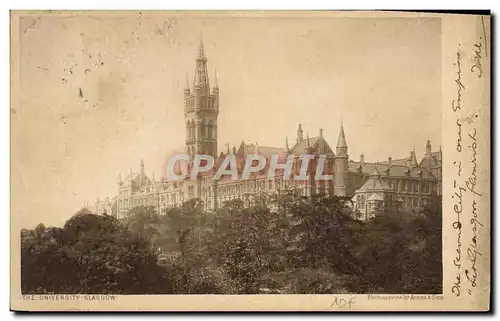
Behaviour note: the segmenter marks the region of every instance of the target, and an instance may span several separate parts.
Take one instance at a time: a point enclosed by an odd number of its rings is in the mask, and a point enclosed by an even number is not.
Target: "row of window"
[[[209,140],[211,139],[215,139],[215,124],[210,120],[206,121],[204,121],[198,126],[200,135],[198,136],[204,137],[204,138]],[[187,122],[186,127],[186,136],[188,140],[192,140],[196,139],[196,132],[197,126],[194,122],[193,120]]]
[[[233,184],[225,186],[220,186],[218,189],[218,195],[223,197],[227,196],[231,196],[240,195],[244,193],[250,192],[270,190],[286,189],[293,186],[297,186],[296,181],[292,180],[285,180],[280,179],[276,180],[249,180],[241,181],[236,184]],[[211,197],[211,189],[209,188],[203,190],[202,195],[204,197]],[[302,185],[298,185],[298,188],[302,188]],[[318,189],[322,186],[317,185]],[[323,186],[326,188],[328,186]]]
[[[128,208],[137,206],[142,205],[157,205],[158,201],[158,195],[154,195],[146,197],[129,199],[123,199],[118,201],[119,208]],[[160,195],[160,204],[176,204],[178,200],[184,200],[184,193],[181,191],[177,193],[173,193],[165,194]]]
[[[391,206],[393,202],[398,201],[402,201],[402,207],[407,208],[413,206],[424,206],[428,204],[428,199],[424,197],[403,196],[391,195],[385,195],[384,200],[386,206]],[[371,203],[367,199],[372,195],[359,194],[356,199],[356,209],[363,209]]]
[[[432,182],[424,181],[397,180],[389,180],[389,184],[392,189],[397,192],[402,192],[425,193],[430,193],[433,189],[434,185]]]
[[[396,192],[424,193],[428,194],[434,192],[435,188],[435,184],[433,182],[425,181],[406,180],[404,179],[387,179],[388,183],[391,188]],[[353,190],[359,189],[367,181],[360,178],[362,177],[355,177],[348,181],[348,189]]]
[[[207,98],[209,99],[202,99],[200,103],[201,105],[200,107],[203,109],[215,109],[216,107],[216,103],[215,99]],[[193,111],[195,107],[194,104],[195,101],[194,98],[191,98],[186,101],[185,105],[188,112],[191,111]]]

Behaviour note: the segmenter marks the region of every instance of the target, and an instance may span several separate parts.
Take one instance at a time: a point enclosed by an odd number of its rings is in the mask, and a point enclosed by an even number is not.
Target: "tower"
[[[336,148],[336,154],[334,160],[335,167],[334,180],[334,194],[337,196],[347,197],[347,188],[348,154],[348,149],[346,141],[342,121],[341,125]]]
[[[219,110],[219,92],[217,74],[215,76],[213,89],[210,88],[207,64],[207,58],[205,54],[203,42],[201,38],[199,47],[192,89],[189,88],[189,82],[184,90],[184,108],[186,132],[186,138],[185,142],[186,150],[193,160],[195,154],[205,154],[217,157],[217,121]]]

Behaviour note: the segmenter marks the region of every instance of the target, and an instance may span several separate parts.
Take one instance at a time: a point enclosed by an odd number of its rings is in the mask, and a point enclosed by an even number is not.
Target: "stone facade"
[[[123,180],[120,175],[118,182],[118,194],[116,198],[113,213],[121,219],[132,208],[139,205],[154,206],[159,213],[165,213],[168,208],[178,206],[189,199],[198,198],[206,211],[215,210],[225,202],[234,199],[240,199],[248,206],[252,205],[260,194],[279,196],[284,189],[293,189],[301,195],[308,196],[315,194],[335,195],[352,199],[353,208],[359,217],[368,217],[378,211],[396,208],[410,210],[426,204],[434,195],[441,195],[441,180],[442,170],[441,151],[433,152],[429,140],[426,145],[426,154],[419,163],[413,149],[408,158],[394,159],[388,158],[387,162],[373,163],[365,162],[362,154],[358,162],[350,159],[344,127],[341,122],[335,153],[324,138],[322,128],[316,137],[304,137],[302,125],[298,124],[296,143],[290,148],[287,137],[285,141],[285,147],[275,147],[261,146],[257,143],[241,143],[238,147],[228,148],[225,152],[217,153],[217,121],[219,113],[219,88],[216,74],[214,80],[214,86],[210,88],[207,67],[207,58],[201,41],[198,53],[192,89],[188,82],[184,91],[184,110],[186,131],[185,150],[188,155],[205,154],[214,156],[216,168],[228,154],[234,155],[240,175],[247,155],[256,154],[264,156],[269,164],[260,172],[251,174],[248,180],[231,180],[230,175],[225,175],[219,180],[213,180],[214,170],[199,175],[197,180],[168,181],[163,178],[156,180],[154,176],[148,178],[142,161],[138,172],[130,172]],[[283,170],[278,170],[270,180],[267,176],[271,155],[279,155],[280,163],[285,163],[288,156],[293,156],[294,161],[291,179],[283,179]],[[293,179],[299,172],[301,161],[299,155],[312,154],[316,157],[310,162],[309,179],[301,181]],[[324,173],[333,175],[333,180],[318,181],[314,179],[314,172],[320,155],[326,155],[326,160]]]

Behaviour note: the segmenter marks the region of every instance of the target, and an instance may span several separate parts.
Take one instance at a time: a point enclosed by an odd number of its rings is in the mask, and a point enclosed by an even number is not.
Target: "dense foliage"
[[[246,209],[240,200],[228,201],[215,213],[202,213],[200,204],[195,200],[187,202],[180,207],[169,210],[166,215],[158,215],[154,207],[138,207],[131,210],[127,218],[121,222],[110,216],[98,216],[87,213],[77,213],[61,228],[47,228],[41,224],[33,230],[22,230],[22,293],[182,293],[186,294],[327,293],[442,293],[441,234],[441,207],[438,201],[418,213],[381,213],[369,221],[355,220],[343,199],[320,197],[305,198],[286,193],[280,197],[278,206],[263,202]],[[161,258],[161,264],[157,264],[157,258]]]
[[[46,228],[42,223],[33,230],[23,230],[21,234],[22,240],[21,255],[22,293],[93,293],[97,294],[108,293],[124,294],[155,293],[170,291],[170,281],[163,269],[156,264],[156,258],[150,251],[150,246],[148,242],[126,230],[113,216],[98,216],[90,213],[82,212],[75,215],[67,221],[63,228]]]

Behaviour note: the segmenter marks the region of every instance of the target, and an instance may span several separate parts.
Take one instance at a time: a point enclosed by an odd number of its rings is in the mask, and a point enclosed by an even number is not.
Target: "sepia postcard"
[[[11,309],[15,311],[484,311],[490,311],[490,65],[490,14],[465,14],[365,11],[11,11]]]

